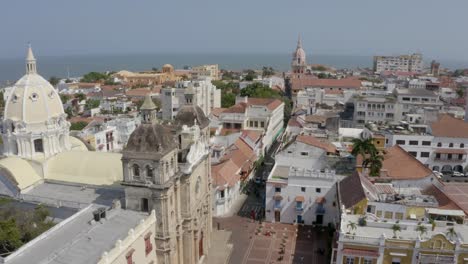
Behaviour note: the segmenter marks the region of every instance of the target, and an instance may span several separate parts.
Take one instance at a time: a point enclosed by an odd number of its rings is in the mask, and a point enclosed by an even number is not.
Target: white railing
[[[373,244],[378,244],[380,240],[379,238],[371,237],[360,236],[349,234],[344,234],[343,237],[343,241],[354,242],[358,243]]]

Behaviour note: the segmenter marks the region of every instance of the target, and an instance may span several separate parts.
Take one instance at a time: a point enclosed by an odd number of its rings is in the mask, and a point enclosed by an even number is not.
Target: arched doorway
[[[445,173],[449,174],[452,173],[452,167],[449,165],[444,165],[441,170],[442,173],[447,174]]]
[[[455,166],[454,166],[453,170],[457,172],[463,173],[463,167],[461,165],[457,165]]]
[[[439,166],[433,166],[432,170],[435,171],[439,172],[440,169]]]

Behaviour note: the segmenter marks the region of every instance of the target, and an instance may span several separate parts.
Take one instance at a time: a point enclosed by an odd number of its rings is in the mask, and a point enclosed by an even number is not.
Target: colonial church
[[[14,86],[6,104],[2,124],[3,156],[0,160],[0,194],[14,197],[18,197],[45,182],[49,182],[111,188],[124,186],[125,195],[125,209],[148,212],[155,210],[157,222],[155,233],[155,247],[158,263],[168,264],[199,263],[208,252],[212,230],[212,209],[210,166],[208,142],[209,138],[209,121],[200,107],[193,105],[193,95],[187,92],[185,105],[180,110],[173,123],[163,123],[156,119],[156,107],[148,95],[141,108],[142,124],[134,131],[122,153],[101,153],[88,150],[83,142],[69,135],[69,125],[59,95],[53,87],[37,73],[36,61],[30,47],[26,59],[26,73]]]

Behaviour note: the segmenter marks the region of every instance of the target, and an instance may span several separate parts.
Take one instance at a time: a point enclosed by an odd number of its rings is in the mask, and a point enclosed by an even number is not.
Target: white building
[[[235,105],[225,110],[219,114],[218,121],[224,130],[236,131],[245,130],[255,130],[264,132],[263,141],[263,149],[267,150],[283,130],[284,108],[284,103],[278,99],[262,98],[237,97]]]
[[[176,86],[176,88],[163,88],[161,91],[162,116],[164,120],[173,120],[181,106],[186,105],[185,96],[188,93],[193,94],[193,104],[198,106],[203,110],[204,114],[208,116],[213,108],[217,108],[221,107],[221,90],[217,89],[211,82],[211,78],[200,78],[202,79],[180,82]]]
[[[107,124],[112,127],[115,127],[117,132],[118,137],[117,138],[117,146],[122,146],[123,148],[126,144],[130,136],[135,129],[137,127],[138,127],[141,122],[139,118],[135,118],[126,117],[122,118],[118,118],[107,121]]]
[[[117,128],[116,127],[104,122],[95,120],[90,123],[79,133],[79,137],[86,141],[89,144],[94,147],[96,151],[103,152],[111,152],[123,149],[123,144],[119,144]]]
[[[465,172],[468,165],[467,159],[468,141],[468,123],[460,119],[457,119],[447,114],[439,115],[438,120],[429,125],[419,125],[412,128],[412,132],[406,131],[393,132],[386,135],[386,147],[398,145],[434,171],[450,174],[456,171],[461,173]]]
[[[307,225],[317,224],[318,225],[325,225],[336,222],[338,212],[335,201],[336,193],[335,185],[339,178],[334,171],[326,168],[326,163],[327,155],[334,155],[337,149],[330,143],[322,142],[311,136],[298,136],[295,141],[276,155],[276,162],[268,178],[266,186],[266,198],[265,211],[266,221],[288,223],[303,223]]]
[[[193,66],[191,70],[199,76],[197,77],[208,77],[214,80],[218,80],[219,78],[219,68],[218,64],[209,64],[211,65],[207,65]]]
[[[423,59],[421,54],[416,53],[411,55],[389,56],[374,56],[374,72],[379,73],[385,71],[411,72],[421,72],[423,69]]]
[[[397,107],[395,98],[390,95],[381,95],[377,96],[356,96],[353,98],[354,102],[354,121],[357,126],[361,126],[369,122],[390,122],[395,120],[396,107]]]

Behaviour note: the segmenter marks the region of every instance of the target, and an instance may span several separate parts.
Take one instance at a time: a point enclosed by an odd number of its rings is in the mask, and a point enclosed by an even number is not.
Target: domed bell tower
[[[157,117],[156,115],[157,109],[157,108],[152,99],[149,93],[145,97],[145,99],[140,109],[140,110],[142,117],[142,121],[143,123],[150,124],[156,121]]]

